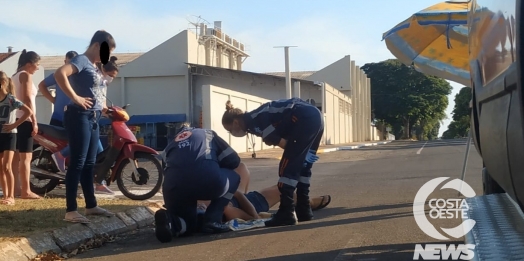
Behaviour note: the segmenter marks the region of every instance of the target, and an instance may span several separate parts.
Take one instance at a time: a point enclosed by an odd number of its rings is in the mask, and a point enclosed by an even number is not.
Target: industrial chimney
[[[9,54],[13,52],[12,51],[13,47],[11,46],[6,47],[8,48],[8,52]]]

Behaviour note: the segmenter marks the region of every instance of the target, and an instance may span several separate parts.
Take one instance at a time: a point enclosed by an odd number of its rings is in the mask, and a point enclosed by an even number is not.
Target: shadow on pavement
[[[332,260],[336,261],[353,260],[377,260],[398,261],[413,260],[414,250],[416,243],[408,243],[404,244],[396,244],[386,245],[368,246],[344,249],[325,252],[320,252],[299,254],[257,259],[252,259],[252,261],[290,261],[315,260],[313,261],[322,260],[330,261]],[[464,242],[444,242],[447,244],[460,244]],[[433,242],[428,244],[442,244],[442,242]]]
[[[385,145],[377,146],[372,146],[359,148],[358,150],[392,150],[415,149],[419,149],[425,144],[422,142],[416,142],[418,143],[408,144],[401,144],[393,143]],[[462,141],[458,142],[428,142],[424,147],[425,149],[435,147],[444,147],[457,146],[461,146],[465,147],[467,143],[465,142],[467,141]],[[472,149],[474,146],[472,142],[471,147]]]
[[[408,217],[413,215],[411,211],[402,213],[392,213],[336,220],[316,222],[305,222],[295,226],[256,229],[244,231],[224,233],[217,235],[197,235],[188,237],[176,238],[171,243],[161,244],[156,239],[153,230],[149,229],[138,237],[134,239],[130,240],[123,239],[122,241],[113,243],[104,247],[109,247],[113,249],[97,252],[85,253],[74,257],[77,259],[86,259],[94,257],[117,255],[124,253],[130,253],[144,251],[149,251],[157,249],[170,248],[180,246],[205,243],[220,240],[230,239],[248,236],[254,236],[282,232],[290,232],[299,230],[312,229],[329,226],[337,226],[363,222],[368,222],[389,219]],[[321,253],[318,253],[318,258],[312,260],[323,260]],[[277,260],[306,260],[304,259],[274,259]],[[320,215],[317,216],[321,219]]]
[[[344,250],[337,249],[339,250],[335,250],[324,252],[320,252],[306,253],[290,255],[281,256],[264,258],[256,259],[249,259],[252,261],[306,261],[310,260],[315,261],[331,261],[336,258],[339,253]]]
[[[317,220],[339,215],[354,213],[372,211],[376,211],[392,209],[396,209],[408,207],[412,207],[413,203],[398,203],[400,204],[381,205],[352,208],[340,207],[330,207],[314,212],[315,218]]]

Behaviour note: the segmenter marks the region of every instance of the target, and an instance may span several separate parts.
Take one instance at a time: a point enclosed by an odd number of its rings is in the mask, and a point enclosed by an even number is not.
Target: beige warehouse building
[[[144,144],[160,150],[166,145],[173,126],[180,122],[189,121],[195,126],[213,129],[239,152],[246,152],[253,149],[252,140],[248,137],[242,139],[231,137],[222,127],[221,118],[227,100],[231,100],[235,106],[244,110],[251,110],[270,100],[286,98],[285,78],[282,73],[258,73],[243,71],[242,64],[249,56],[246,52],[243,44],[225,33],[217,21],[212,29],[202,24],[197,30],[185,30],[145,53],[115,54],[121,66],[119,75],[108,87],[108,98],[117,105],[131,104],[127,111],[131,117],[128,125],[140,126],[140,136],[144,138]],[[326,127],[322,144],[340,144],[363,141],[378,140],[378,134],[371,122],[370,93],[370,81],[348,55],[340,60],[316,72],[292,73],[293,96],[312,102],[324,113]],[[63,55],[54,57],[43,57],[41,64],[45,70],[45,75],[50,74],[63,63]],[[255,151],[268,148],[259,139],[255,139]]]

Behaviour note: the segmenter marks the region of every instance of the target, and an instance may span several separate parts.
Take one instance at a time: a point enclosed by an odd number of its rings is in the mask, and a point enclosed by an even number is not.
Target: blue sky
[[[215,21],[222,21],[223,31],[245,44],[250,56],[244,63],[244,70],[259,72],[284,71],[283,50],[272,47],[284,45],[297,45],[290,52],[290,67],[292,71],[318,70],[349,54],[361,66],[369,62],[376,62],[394,57],[390,53],[381,39],[383,33],[412,14],[439,2],[432,0],[369,0],[283,1],[270,0],[258,1],[224,0],[206,1],[202,0],[180,1],[156,0],[101,0],[79,1],[51,0],[47,1],[25,0],[0,0],[3,12],[0,18],[0,41],[5,47],[12,45],[15,51],[23,49],[33,50],[42,55],[60,55],[70,50],[83,51],[87,46],[90,38],[97,29],[104,29],[112,33],[118,43],[115,52],[137,52],[149,50],[183,30],[190,28],[188,19],[194,22],[200,16],[211,24]],[[453,91],[447,112],[450,119],[454,95],[462,88],[460,84],[452,83]],[[441,128],[440,133],[446,130],[450,120],[448,119]]]

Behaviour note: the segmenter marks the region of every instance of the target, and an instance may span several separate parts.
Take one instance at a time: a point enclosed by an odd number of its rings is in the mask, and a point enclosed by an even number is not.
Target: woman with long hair
[[[30,190],[30,167],[32,159],[33,145],[33,137],[38,130],[35,101],[38,90],[33,81],[32,76],[39,68],[40,57],[36,52],[32,51],[27,52],[24,48],[19,58],[17,71],[11,78],[15,88],[16,98],[29,107],[33,114],[17,128],[17,142],[16,151],[13,161],[12,167],[14,175],[18,175],[19,179],[14,179],[20,181],[22,199],[39,199],[41,198]],[[20,110],[16,112],[16,118],[21,118],[25,113]]]
[[[0,136],[0,184],[3,194],[3,198],[0,202],[3,205],[14,205],[14,194],[15,182],[11,166],[16,148],[16,137],[17,127],[21,125],[32,113],[28,106],[25,105],[14,97],[14,85],[11,79],[2,71],[0,71],[0,123],[1,127]],[[21,117],[17,119],[16,114],[17,110],[21,110],[23,113]]]

